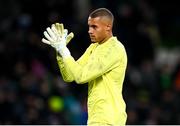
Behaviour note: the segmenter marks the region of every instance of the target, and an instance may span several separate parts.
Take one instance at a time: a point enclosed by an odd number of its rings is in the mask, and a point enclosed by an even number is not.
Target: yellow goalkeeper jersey
[[[121,42],[118,41],[116,37],[112,37],[102,44],[96,43],[92,43],[87,49],[83,55],[76,61],[75,61],[73,57],[69,57],[64,59],[58,56],[57,57],[58,64],[64,81],[69,82],[75,81],[76,83],[81,84],[88,83],[88,125],[99,124],[121,125],[125,125],[127,117],[126,110],[126,105],[123,98],[122,93],[123,84],[127,63],[127,57],[125,49]]]

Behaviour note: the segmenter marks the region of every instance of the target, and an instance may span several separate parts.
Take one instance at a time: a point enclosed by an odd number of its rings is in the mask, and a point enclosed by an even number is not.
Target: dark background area
[[[113,12],[115,19],[113,33],[124,45],[127,51],[128,59],[128,66],[124,84],[123,93],[127,106],[127,111],[128,117],[127,124],[132,124],[136,125],[141,124],[145,125],[149,124],[153,125],[164,124],[180,124],[180,102],[179,98],[180,94],[180,31],[180,12],[178,4],[172,0],[171,1],[155,0],[39,0],[35,1],[29,0],[1,0],[0,3],[0,91],[0,124],[42,124],[46,125],[59,124],[86,124],[87,116],[87,109],[86,105],[87,99],[87,85],[78,85],[74,82],[70,83],[63,82],[56,60],[54,49],[41,42],[43,34],[47,27],[56,22],[62,22],[67,29],[74,32],[75,36],[68,46],[72,55],[75,59],[79,58],[90,44],[90,40],[88,34],[87,18],[89,13],[93,10],[99,7],[105,7]]]

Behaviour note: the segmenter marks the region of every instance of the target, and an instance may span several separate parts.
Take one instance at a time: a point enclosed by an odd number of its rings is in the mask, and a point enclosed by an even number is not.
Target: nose
[[[92,30],[93,29],[89,28],[88,33],[91,34],[92,34]]]

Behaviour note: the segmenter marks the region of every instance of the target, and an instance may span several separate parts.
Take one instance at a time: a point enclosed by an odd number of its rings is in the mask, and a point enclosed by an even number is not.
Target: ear
[[[112,30],[111,29],[111,25],[109,24],[107,24],[106,29],[108,31]]]

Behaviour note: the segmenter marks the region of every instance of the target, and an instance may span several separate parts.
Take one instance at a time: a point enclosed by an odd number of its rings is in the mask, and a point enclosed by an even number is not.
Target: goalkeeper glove
[[[55,34],[58,36],[58,35],[61,36],[62,36],[62,34],[66,33],[64,34],[68,33],[67,29],[64,29],[64,25],[62,24],[56,23],[51,25],[51,29],[54,33]],[[74,36],[73,32],[72,32],[66,36],[66,45],[69,43]],[[51,45],[50,41],[47,40],[43,38],[42,41],[43,42],[47,44]],[[48,33],[44,33],[45,36],[47,36],[46,39],[48,37],[47,34]]]
[[[52,25],[51,29],[58,34],[63,34],[61,33],[67,32],[67,29],[64,29],[64,25],[62,24],[56,23]],[[74,36],[73,32],[71,32],[68,36],[67,34],[66,41],[66,46]]]
[[[53,24],[50,29],[48,26],[47,31],[44,32],[44,34],[45,38],[42,39],[42,43],[43,42],[50,45],[55,48],[56,51],[64,58],[70,56],[70,52],[68,48],[67,49],[66,44],[73,38],[74,34],[72,33],[71,33],[68,35],[67,36],[68,30],[66,29],[64,29],[63,24],[57,24],[55,25]]]

